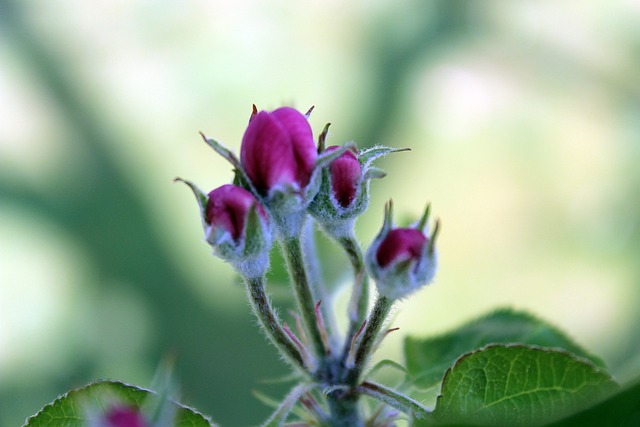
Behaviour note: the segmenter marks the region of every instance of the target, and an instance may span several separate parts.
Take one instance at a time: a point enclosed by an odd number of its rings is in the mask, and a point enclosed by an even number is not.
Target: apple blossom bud
[[[229,262],[243,275],[247,277],[260,277],[268,270],[269,253],[271,246],[271,235],[266,211],[252,193],[240,187],[228,184],[215,189],[209,193],[204,211],[204,223],[206,240],[213,248],[215,255]]]
[[[252,116],[242,140],[241,151],[241,162],[247,175],[258,192],[264,196],[268,196],[272,189],[282,187],[292,187],[296,190],[302,190],[309,184],[315,165],[317,154],[311,128],[305,116],[293,108],[283,107],[270,112],[262,111]]]
[[[120,405],[110,407],[104,415],[102,422],[98,424],[104,427],[146,427],[149,425],[140,411],[134,408]]]
[[[231,263],[239,273],[249,278],[260,277],[267,271],[269,264],[269,254],[272,242],[270,226],[270,219],[265,209],[251,192],[234,185],[224,185],[212,191],[207,195],[191,182],[177,177],[176,180],[184,183],[190,187],[196,197],[200,210],[206,241],[212,246],[214,254],[222,259]]]
[[[249,211],[252,206],[256,206],[258,213],[263,220],[267,221],[267,215],[264,209],[250,192],[242,188],[232,185],[223,185],[209,193],[206,207],[205,218],[205,222],[214,228],[221,230],[230,234],[233,241],[237,242],[242,238]]]
[[[362,167],[356,156],[351,150],[347,150],[339,157],[332,162],[329,167],[329,172],[331,185],[332,195],[338,204],[344,208],[348,208],[355,200],[359,185],[362,178]],[[339,148],[338,146],[332,146],[327,148],[327,152],[333,151]]]
[[[427,208],[422,218],[413,228],[393,228],[391,219],[392,207],[390,202],[386,207],[384,223],[382,229],[367,251],[365,259],[371,277],[375,279],[378,292],[382,295],[391,299],[403,298],[432,281],[436,271],[437,257],[435,249],[435,241],[439,228],[439,222],[436,221],[433,233],[429,236],[425,234],[425,230],[430,208]]]
[[[371,179],[384,177],[386,173],[371,165],[374,160],[389,153],[403,150],[379,146],[360,151],[353,144],[342,147],[332,146],[324,149],[324,141],[328,128],[328,124],[319,139],[319,150],[322,156],[330,155],[337,150],[342,149],[342,153],[328,164],[323,171],[320,189],[308,209],[325,231],[336,239],[352,235],[356,218],[367,209],[369,200],[369,183]]]
[[[390,231],[381,243],[380,243],[376,252],[376,259],[380,267],[383,268],[394,262],[407,261],[419,261],[427,242],[427,238],[421,231],[410,228],[398,228]]]

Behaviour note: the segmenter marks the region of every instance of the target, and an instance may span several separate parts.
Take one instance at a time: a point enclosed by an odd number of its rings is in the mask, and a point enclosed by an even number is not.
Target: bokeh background
[[[196,206],[188,188],[171,183],[175,175],[189,178],[208,190],[231,180],[230,167],[199,139],[200,130],[237,150],[253,103],[268,110],[287,103],[303,110],[316,105],[311,122],[316,133],[331,121],[330,144],[356,141],[362,147],[379,144],[413,148],[378,162],[389,175],[373,185],[370,209],[358,222],[358,236],[367,245],[380,225],[384,202],[392,196],[400,218],[416,218],[428,200],[443,223],[440,244],[441,266],[435,283],[398,307],[395,324],[402,329],[388,338],[379,357],[401,357],[402,336],[437,334],[499,306],[527,309],[559,326],[594,353],[603,356],[620,382],[630,381],[640,374],[639,246],[640,160],[640,1],[608,1],[318,0],[185,1],[169,0],[0,0],[0,426],[15,426],[59,394],[98,378],[115,378],[147,386],[160,360],[174,357],[184,399],[226,426],[256,425],[271,412],[250,393],[255,389],[278,398],[289,385],[265,383],[287,372],[255,326],[238,279],[229,267],[211,256],[203,241]],[[349,269],[334,245],[321,241],[328,280],[340,284],[349,278]],[[270,287],[282,314],[291,303],[276,253]]]

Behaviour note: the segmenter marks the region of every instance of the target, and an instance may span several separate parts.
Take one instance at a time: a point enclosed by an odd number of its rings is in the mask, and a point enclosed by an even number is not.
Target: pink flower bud
[[[242,237],[249,210],[253,205],[257,206],[258,212],[263,219],[267,220],[267,215],[264,209],[250,192],[240,187],[228,184],[209,192],[205,215],[205,222],[213,227],[228,231],[235,242]]]
[[[142,414],[136,409],[130,407],[120,406],[114,406],[108,410],[104,417],[104,425],[108,427],[145,427],[148,425]]]
[[[362,176],[362,168],[360,163],[355,155],[351,150],[347,150],[339,157],[332,162],[329,167],[332,193],[338,203],[344,208],[350,206],[354,199]],[[335,146],[331,146],[326,149],[327,152],[336,150],[341,147]]]
[[[317,155],[311,128],[305,116],[293,108],[283,107],[271,112],[262,111],[252,117],[243,137],[241,148],[241,163],[255,188],[262,194],[267,195],[271,189],[279,185],[291,185],[301,190],[308,185],[314,168]]]
[[[412,228],[398,228],[390,231],[380,244],[376,252],[376,259],[379,266],[383,268],[396,261],[414,260],[418,261],[421,257],[425,246],[427,242],[426,236],[419,230]]]

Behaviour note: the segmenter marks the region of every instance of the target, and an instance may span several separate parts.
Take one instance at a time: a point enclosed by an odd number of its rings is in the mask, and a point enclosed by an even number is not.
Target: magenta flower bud
[[[104,416],[104,422],[101,424],[107,427],[147,427],[148,424],[141,412],[134,408],[119,405],[111,407]]]
[[[315,165],[317,157],[317,151],[314,142],[311,128],[305,116],[293,108],[283,107],[270,112],[262,111],[256,114],[251,118],[242,140],[241,151],[241,163],[248,177],[258,193],[267,196],[273,188],[282,187],[292,187],[297,190],[302,190],[309,184]]]
[[[349,207],[356,198],[356,194],[362,178],[362,167],[355,154],[351,150],[347,150],[339,157],[331,162],[329,169],[332,194],[338,204],[344,208]],[[331,146],[326,149],[326,152],[334,151],[341,147],[335,146]]]
[[[255,206],[259,215],[266,221],[267,215],[264,209],[250,192],[242,188],[230,184],[224,185],[210,192],[208,196],[208,200],[206,205],[205,222],[212,227],[229,233],[235,243],[242,237],[250,209]]]
[[[390,231],[379,245],[376,254],[376,259],[380,267],[384,268],[395,262],[410,261],[419,261],[422,255],[428,240],[426,236],[421,231],[411,228],[398,228]]]
[[[371,277],[375,279],[378,293],[393,300],[403,298],[432,281],[435,275],[437,263],[437,254],[435,248],[435,242],[439,229],[439,221],[437,221],[430,237],[425,234],[429,213],[428,207],[423,216],[412,228],[392,228],[392,207],[390,202],[386,208],[384,221],[382,229],[366,252],[365,261]]]

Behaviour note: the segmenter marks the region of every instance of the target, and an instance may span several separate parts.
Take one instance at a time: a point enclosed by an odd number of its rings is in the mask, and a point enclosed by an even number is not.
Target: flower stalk
[[[291,364],[303,372],[308,372],[311,368],[299,349],[285,331],[272,307],[266,292],[265,287],[264,276],[257,278],[245,278],[247,291],[252,308],[262,327],[272,342]]]
[[[290,276],[292,280],[295,299],[304,325],[312,347],[316,356],[320,356],[327,353],[317,319],[314,301],[305,264],[299,235],[283,240],[281,243]]]

